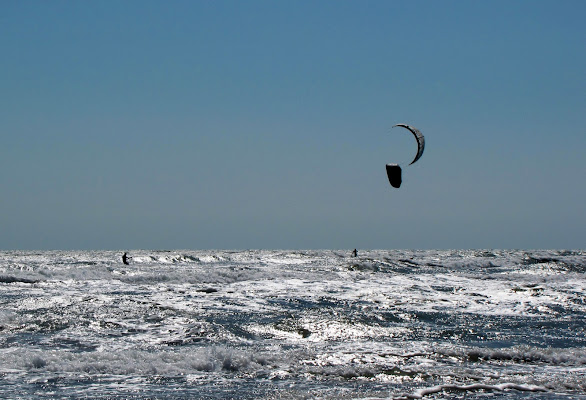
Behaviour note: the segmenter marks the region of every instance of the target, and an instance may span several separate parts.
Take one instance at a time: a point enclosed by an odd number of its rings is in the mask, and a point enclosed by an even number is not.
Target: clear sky
[[[586,0],[428,1],[255,1],[24,1],[0,0],[0,249],[287,249],[586,248],[586,23]],[[426,152],[416,164],[407,166],[417,150],[413,137],[400,128],[390,129],[395,123],[410,123],[426,135]],[[403,187],[394,190],[387,181],[385,163],[403,164]]]

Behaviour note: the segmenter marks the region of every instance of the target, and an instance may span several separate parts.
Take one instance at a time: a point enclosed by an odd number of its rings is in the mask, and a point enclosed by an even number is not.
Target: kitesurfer
[[[354,249],[352,253],[353,258],[354,257],[357,257],[357,249]]]
[[[127,252],[125,252],[122,257],[122,260],[125,265],[129,265],[129,260],[128,262],[129,257],[127,256]]]

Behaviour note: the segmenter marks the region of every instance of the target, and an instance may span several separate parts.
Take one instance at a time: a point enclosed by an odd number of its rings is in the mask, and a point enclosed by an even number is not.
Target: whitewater
[[[21,399],[75,398],[108,399],[586,399],[586,250],[384,250],[360,251],[353,258],[350,250],[281,251],[269,250],[223,251],[129,251],[130,265],[122,264],[122,251],[0,251],[0,398]]]

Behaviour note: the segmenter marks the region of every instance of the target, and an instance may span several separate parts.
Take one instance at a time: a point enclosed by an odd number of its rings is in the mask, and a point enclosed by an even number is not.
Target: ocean
[[[252,250],[240,251],[129,251],[130,265],[122,264],[122,251],[0,251],[0,398],[7,399],[513,399],[586,399],[586,251],[534,250],[358,250],[358,257],[352,257],[351,250],[299,251]]]

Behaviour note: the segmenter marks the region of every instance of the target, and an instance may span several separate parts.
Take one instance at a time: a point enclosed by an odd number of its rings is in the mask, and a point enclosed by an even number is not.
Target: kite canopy
[[[391,185],[395,188],[399,188],[402,182],[402,178],[401,175],[402,171],[399,165],[395,164],[386,164],[386,170],[389,181]]]
[[[424,137],[421,132],[417,129],[413,127],[406,124],[397,124],[392,127],[396,127],[398,126],[407,129],[412,132],[415,137],[417,141],[418,147],[417,153],[415,157],[411,163],[409,165],[413,164],[414,163],[422,156],[425,146],[425,141]]]

